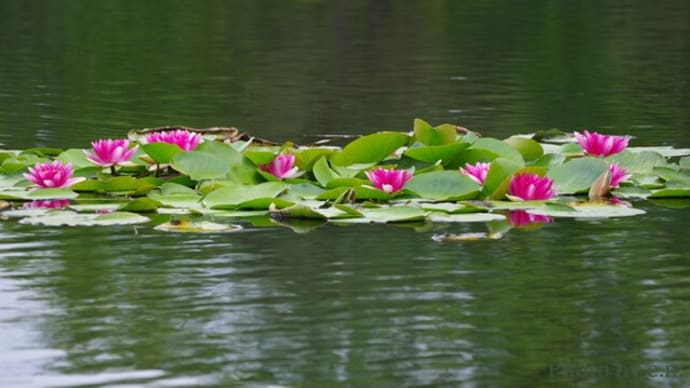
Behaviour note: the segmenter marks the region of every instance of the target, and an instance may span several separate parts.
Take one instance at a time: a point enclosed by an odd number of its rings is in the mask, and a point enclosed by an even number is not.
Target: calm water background
[[[0,223],[0,385],[4,387],[83,386],[459,386],[690,386],[690,276],[687,202],[659,205],[642,202],[646,216],[597,222],[561,220],[532,231],[512,230],[502,240],[447,245],[430,240],[434,232],[483,232],[484,225],[436,225],[432,229],[390,226],[322,227],[304,235],[283,228],[247,228],[245,232],[230,235],[174,236],[143,227],[47,229],[5,221]],[[85,147],[96,137],[121,137],[128,129],[176,124],[198,127],[234,125],[259,137],[307,142],[324,133],[352,134],[409,129],[415,116],[434,123],[453,122],[495,137],[547,128],[570,130],[592,129],[635,136],[634,145],[690,145],[690,6],[684,1],[535,1],[519,5],[510,1],[229,1],[170,2],[4,1],[0,1],[0,143],[9,150],[34,146]]]

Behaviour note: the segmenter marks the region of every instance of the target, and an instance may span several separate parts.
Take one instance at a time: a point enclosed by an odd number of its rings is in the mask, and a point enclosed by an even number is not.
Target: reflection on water
[[[575,381],[585,384],[676,385],[689,377],[688,288],[683,232],[670,227],[668,217],[688,217],[690,213],[653,208],[643,224],[634,218],[599,221],[559,220],[534,230],[515,229],[499,240],[439,244],[430,237],[441,230],[466,233],[480,226],[440,225],[425,231],[385,226],[323,227],[301,236],[286,229],[248,229],[241,233],[198,236],[165,234],[149,228],[114,228],[85,232],[81,227],[53,230],[46,243],[21,243],[35,229],[14,223],[4,223],[2,269],[3,297],[13,301],[0,315],[3,325],[17,333],[18,341],[3,342],[4,359],[27,358],[39,363],[30,372],[41,383],[60,376],[57,384],[162,383],[173,385],[224,385],[242,382],[323,385],[363,385],[379,381],[383,386],[468,383],[472,385],[525,384],[560,385]],[[606,367],[630,370],[630,376],[595,374],[581,370]],[[658,365],[675,374],[662,377],[640,376]],[[2,376],[26,384],[26,372]],[[18,307],[16,300],[29,301]]]
[[[690,386],[690,290],[685,227],[690,220],[688,208],[649,207],[647,215],[602,221],[560,220],[511,229],[499,240],[435,242],[432,235],[487,232],[483,225],[436,225],[431,229],[389,226],[324,226],[302,235],[286,229],[250,228],[235,234],[171,235],[147,227],[47,229],[10,222],[0,222],[0,386],[230,386],[244,384],[302,386],[549,386]],[[199,127],[234,125],[262,138],[302,142],[324,133],[356,133],[409,128],[415,116],[436,123],[453,122],[495,137],[547,128],[594,129],[636,136],[634,144],[689,146],[688,50],[690,7],[683,1],[649,2],[536,2],[518,7],[508,2],[278,1],[255,2],[0,2],[0,144],[11,149],[39,146],[86,147],[95,137],[122,137],[126,129],[178,124]]]
[[[690,7],[682,0],[668,0],[662,8],[643,2],[554,3],[543,2],[515,7],[507,2],[468,2],[442,1],[413,4],[387,1],[272,1],[253,2],[149,3],[145,5],[117,3],[96,4],[60,0],[40,5],[22,2],[1,2],[0,16],[0,141],[12,149],[34,146],[86,147],[94,137],[119,137],[129,128],[155,127],[172,124],[201,127],[234,125],[262,138],[301,141],[322,133],[359,133],[385,129],[403,130],[411,127],[413,117],[421,117],[432,123],[454,122],[496,137],[554,127],[567,130],[598,129],[637,136],[643,145],[665,143],[688,147],[688,47]]]

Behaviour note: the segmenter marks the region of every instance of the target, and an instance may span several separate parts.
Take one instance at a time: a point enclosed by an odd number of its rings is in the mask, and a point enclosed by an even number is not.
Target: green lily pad
[[[685,156],[690,155],[690,148],[675,148],[671,146],[648,146],[646,147],[627,147],[626,150],[630,152],[636,153],[645,152],[652,152],[657,153],[661,155],[666,158]]]
[[[145,144],[141,145],[141,149],[150,156],[153,161],[160,164],[167,164],[171,162],[174,156],[184,151],[177,145],[164,142],[154,142],[156,143]]]
[[[471,145],[468,143],[453,143],[449,144],[432,146],[411,147],[402,154],[410,158],[428,163],[435,163],[440,160],[442,164],[447,165],[458,158],[459,153],[466,149]]]
[[[353,163],[375,163],[380,161],[391,155],[395,151],[409,142],[410,138],[407,134],[396,132],[379,132],[358,138],[344,147],[342,151],[347,160]]]
[[[173,208],[196,208],[201,207],[202,196],[194,192],[188,193],[166,193],[166,194],[155,192],[148,193],[149,198],[159,203],[161,206]]]
[[[294,153],[296,157],[296,164],[301,170],[306,171],[310,171],[315,163],[322,157],[326,157],[327,158],[337,150],[335,147],[331,148],[317,147],[312,148],[307,148],[295,150]]]
[[[142,197],[143,198],[138,198],[128,202],[120,207],[118,210],[122,211],[137,212],[148,212],[155,211],[160,205],[160,203],[150,198]]]
[[[555,154],[547,153],[542,156],[530,164],[533,166],[540,167],[551,168],[564,163],[566,159],[566,156],[561,154]]]
[[[482,196],[497,199],[502,199],[507,191],[509,180],[515,172],[519,170],[522,166],[522,164],[513,160],[502,158],[497,158],[492,161],[483,186]]]
[[[226,208],[233,208],[245,210],[259,210],[280,209],[288,207],[294,205],[294,202],[288,201],[280,198],[268,197],[262,198],[256,198],[246,201],[239,203],[236,207],[230,206]],[[223,208],[223,206],[220,206],[216,208]]]
[[[225,178],[230,170],[229,164],[226,164],[224,160],[213,155],[197,151],[177,153],[173,158],[171,164],[174,169],[189,176],[192,180],[215,179]]]
[[[326,187],[330,181],[340,177],[341,176],[331,169],[325,156],[323,156],[313,165],[313,172],[314,176],[321,186]]]
[[[68,149],[58,155],[56,159],[61,161],[66,164],[71,163],[75,171],[82,168],[94,167],[94,163],[89,160],[86,156],[83,149]]]
[[[493,153],[499,157],[511,160],[524,166],[524,160],[521,153],[506,142],[491,138],[481,138],[471,145],[468,151],[475,150],[485,150]]]
[[[70,189],[77,192],[89,192],[104,191],[104,184],[102,181],[94,179],[88,179],[77,183],[71,186]]]
[[[415,176],[407,183],[406,188],[415,193],[422,198],[437,201],[450,201],[476,198],[482,188],[476,182],[457,171],[439,171],[420,174]]]
[[[558,194],[572,194],[588,192],[597,179],[608,169],[608,164],[601,159],[590,157],[585,157],[572,160],[559,166],[557,166],[548,171],[547,175],[553,179]]]
[[[632,198],[645,199],[652,193],[646,189],[641,187],[631,186],[620,186],[611,193],[617,197],[626,198]]]
[[[469,205],[465,203],[449,202],[436,202],[432,203],[428,202],[417,202],[410,200],[409,203],[419,206],[421,209],[432,212],[442,212],[452,214],[474,213],[479,212],[486,212],[488,209],[484,207],[474,206]]]
[[[277,217],[278,219],[285,218],[308,219],[314,219],[323,220],[337,218],[347,218],[361,216],[361,214],[352,214],[352,212],[342,210],[336,207],[320,208],[315,208],[299,204],[294,205],[272,213],[272,217]]]
[[[657,152],[644,150],[637,152],[631,152],[628,148],[622,152],[608,157],[605,159],[611,163],[619,163],[620,167],[626,168],[628,173],[637,174],[652,174],[654,167],[665,166],[668,164],[664,156]]]
[[[673,169],[669,167],[654,167],[653,171],[656,175],[660,177],[669,185],[682,186],[686,187],[690,187],[690,176],[684,172]]]
[[[396,206],[397,207],[386,207],[366,209],[361,209],[360,211],[363,217],[344,218],[338,218],[337,220],[331,219],[331,221],[341,223],[388,223],[405,222],[422,221],[426,220],[427,214],[426,212],[416,207]]]
[[[203,202],[204,206],[214,209],[229,209],[236,208],[241,204],[245,202],[260,198],[275,198],[287,189],[289,185],[279,182],[267,182],[251,186],[245,185],[230,185],[214,191],[207,195]]]
[[[477,213],[455,214],[449,214],[437,212],[432,212],[428,214],[428,218],[433,222],[463,223],[478,222],[483,222],[498,221],[505,220],[505,216],[500,214],[488,213]]]
[[[414,128],[413,128],[416,140],[428,146],[433,146],[449,144],[455,142],[457,135],[457,130],[454,125],[447,124],[443,124],[436,127],[433,127],[423,120],[417,118],[414,121]]]
[[[262,149],[260,150],[251,148],[253,149],[248,150],[243,153],[246,158],[248,158],[251,162],[257,166],[265,165],[270,163],[276,158],[276,153],[270,150],[266,150]]]
[[[240,225],[214,223],[209,221],[192,221],[184,219],[186,220],[176,220],[157,225],[154,229],[162,231],[180,233],[225,233],[236,232],[243,229]]]
[[[389,194],[368,185],[359,185],[361,186],[349,187],[338,187],[325,191],[316,197],[317,200],[335,200],[342,199],[343,195],[350,190],[354,190],[354,198],[357,200],[373,200],[382,201],[389,200],[402,193],[400,192],[393,194]]]
[[[519,152],[522,156],[525,161],[532,161],[537,159],[541,157],[544,153],[542,146],[537,142],[531,139],[526,138],[517,136],[513,136],[508,138],[502,141],[508,144]]]
[[[79,195],[75,192],[66,188],[61,188],[57,189],[53,188],[45,188],[27,192],[25,199],[34,200],[61,199],[76,199]]]
[[[150,221],[150,219],[135,213],[125,212],[115,212],[106,214],[78,213],[67,210],[55,210],[47,213],[43,215],[27,217],[19,221],[23,224],[53,226],[102,226],[125,225],[145,223]]]
[[[681,158],[680,159],[678,163],[680,168],[686,169],[690,169],[690,157],[686,156]]]
[[[33,148],[29,148],[22,151],[21,150],[21,154],[31,154],[36,155],[40,157],[55,157],[59,155],[63,151],[62,149],[45,147],[35,147]]]
[[[647,213],[643,210],[620,205],[614,205],[594,203],[584,203],[580,204],[571,204],[574,211],[570,210],[566,211],[547,207],[529,210],[527,211],[532,214],[556,217],[563,217],[584,219],[603,218],[620,217],[641,215]]]
[[[690,187],[674,187],[672,188],[667,188],[654,191],[647,197],[651,199],[656,198],[683,198],[690,197]]]
[[[106,180],[101,188],[106,192],[111,193],[118,193],[127,194],[132,193],[137,190],[138,184],[137,179],[133,177],[129,176],[118,176]]]

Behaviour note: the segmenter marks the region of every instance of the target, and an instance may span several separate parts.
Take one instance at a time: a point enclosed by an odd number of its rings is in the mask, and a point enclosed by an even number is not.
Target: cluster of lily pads
[[[195,231],[218,231],[237,230],[239,226],[216,220],[232,217],[259,225],[285,224],[300,231],[328,222],[344,224],[410,222],[430,224],[437,223],[491,222],[489,237],[499,237],[509,228],[551,222],[554,217],[594,218],[644,214],[624,199],[690,197],[690,150],[667,147],[629,147],[630,137],[588,132],[546,131],[500,139],[486,137],[450,124],[434,126],[416,118],[411,132],[384,131],[358,137],[343,146],[278,144],[243,136],[228,136],[232,129],[197,130],[177,127],[130,131],[127,138],[95,140],[89,149],[66,149],[38,148],[0,151],[0,206],[3,218],[20,218],[22,223],[48,225],[107,225],[149,223],[166,230]],[[445,240],[468,237],[445,234],[435,238]]]

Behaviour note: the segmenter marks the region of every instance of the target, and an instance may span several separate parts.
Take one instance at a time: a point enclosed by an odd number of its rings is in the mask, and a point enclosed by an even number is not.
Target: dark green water
[[[170,235],[146,227],[44,228],[0,221],[0,387],[93,386],[302,386],[306,387],[505,386],[690,387],[690,242],[687,236],[690,210],[638,203],[647,215],[603,221],[558,220],[534,231],[512,230],[502,240],[455,244],[432,242],[434,232],[483,232],[484,225],[436,225],[432,229],[385,226],[322,227],[301,235],[284,228],[254,228],[228,235]],[[453,122],[495,137],[547,128],[590,129],[637,136],[633,144],[690,146],[690,6],[683,1],[536,1],[518,6],[510,1],[272,1],[184,2],[0,1],[0,144],[11,149],[38,146],[85,147],[96,137],[122,137],[127,129],[175,124],[198,127],[232,125],[266,139],[308,141],[323,133],[361,133],[384,129],[407,130],[416,116],[434,123]]]

